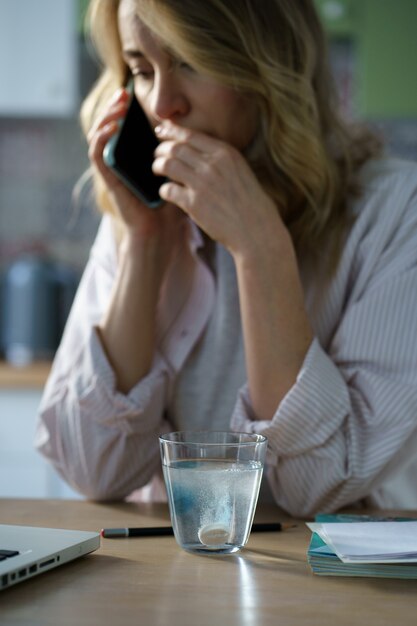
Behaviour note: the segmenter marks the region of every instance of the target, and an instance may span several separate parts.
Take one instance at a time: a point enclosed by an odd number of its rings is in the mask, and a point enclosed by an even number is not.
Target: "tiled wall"
[[[81,133],[78,120],[12,120],[0,118],[0,261],[3,263],[20,251],[43,247],[56,259],[66,262],[78,269],[84,265],[87,253],[97,226],[98,216],[85,193],[81,195],[81,201],[76,205],[72,200],[72,191],[76,182],[88,166],[86,143]]]
[[[55,260],[66,263],[80,273],[85,264],[91,244],[98,226],[99,216],[87,193],[83,193],[78,204],[74,203],[72,197],[75,184],[88,167],[87,145],[82,133],[78,118],[78,113],[74,111],[74,117],[66,119],[32,119],[16,118],[10,119],[0,116],[0,269],[22,252],[33,250],[44,250]],[[98,65],[85,40],[80,36],[78,42],[79,70],[79,95],[80,101],[87,94],[98,74]]]

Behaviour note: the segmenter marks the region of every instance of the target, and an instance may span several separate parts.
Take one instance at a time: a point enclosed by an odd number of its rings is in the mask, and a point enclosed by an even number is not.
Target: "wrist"
[[[121,239],[119,247],[119,261],[124,262],[145,265],[153,264],[161,257],[162,249],[161,241],[159,236],[147,237],[140,233],[134,231],[128,230]]]
[[[259,271],[261,275],[271,270],[276,278],[278,273],[286,273],[290,267],[297,267],[297,260],[295,250],[292,239],[286,227],[280,226],[280,228],[270,229],[257,236],[250,237],[241,248],[231,252],[234,259],[237,271],[247,272],[246,271],[254,272]]]

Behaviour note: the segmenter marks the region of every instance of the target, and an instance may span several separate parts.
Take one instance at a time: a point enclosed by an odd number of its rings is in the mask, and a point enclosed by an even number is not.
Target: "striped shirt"
[[[327,282],[301,257],[299,263],[307,312],[315,335],[296,381],[278,407],[271,421],[254,421],[245,377],[243,357],[230,359],[231,352],[241,350],[241,338],[229,339],[230,325],[218,323],[237,307],[237,286],[220,289],[225,263],[229,268],[228,281],[236,280],[226,254],[220,255],[214,274],[198,254],[203,241],[196,227],[190,223],[190,254],[172,265],[157,314],[157,347],[151,372],[125,396],[115,390],[115,378],[94,330],[108,304],[117,266],[116,246],[109,217],[104,217],[90,255],[42,400],[37,426],[36,445],[71,485],[92,499],[118,499],[149,483],[151,499],[161,497],[158,434],[178,428],[213,428],[209,416],[214,414],[216,428],[262,433],[269,438],[266,477],[276,503],[292,514],[303,517],[357,503],[384,508],[417,509],[417,249],[417,164],[382,159],[368,164],[363,171],[364,194],[352,205],[356,219],[348,234],[339,264]],[[191,280],[183,281],[184,262],[192,264]],[[208,398],[202,411],[201,398]],[[227,342],[236,342],[225,351]]]

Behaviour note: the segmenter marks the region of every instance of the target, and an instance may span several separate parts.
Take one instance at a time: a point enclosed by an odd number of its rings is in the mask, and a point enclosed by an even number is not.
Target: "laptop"
[[[0,591],[22,581],[47,571],[91,552],[100,547],[100,535],[94,532],[13,525],[0,525]]]

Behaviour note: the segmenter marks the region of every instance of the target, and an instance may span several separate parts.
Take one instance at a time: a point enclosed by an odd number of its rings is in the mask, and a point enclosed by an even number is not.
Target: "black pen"
[[[173,530],[171,526],[163,526],[161,527],[149,527],[127,528],[110,528],[102,529],[100,535],[105,538],[145,537],[154,536],[169,536],[173,535]],[[251,531],[254,532],[280,532],[295,527],[295,524],[289,523],[283,523],[277,522],[275,523],[253,523]]]

